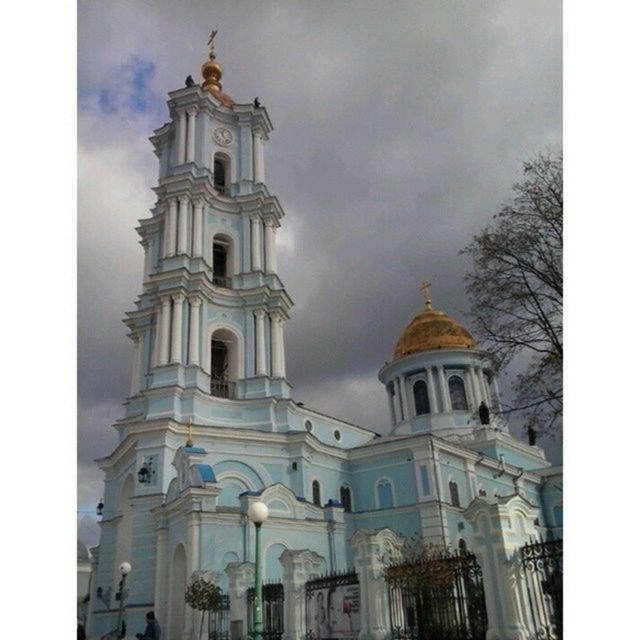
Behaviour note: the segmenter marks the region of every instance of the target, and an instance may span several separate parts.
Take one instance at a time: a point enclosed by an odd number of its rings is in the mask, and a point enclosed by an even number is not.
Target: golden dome
[[[475,349],[477,345],[470,333],[460,324],[451,318],[444,312],[432,309],[430,299],[428,295],[428,283],[423,283],[423,289],[425,293],[425,309],[412,319],[401,335],[396,345],[393,356],[394,360],[412,354],[427,351],[442,349]]]
[[[209,59],[202,64],[201,71],[204,81],[202,85],[203,89],[209,91],[224,107],[230,107],[235,104],[234,100],[227,94],[222,91],[220,80],[223,74],[222,66],[217,62],[214,47],[214,38],[218,31],[212,31],[209,42],[210,49],[209,54]]]

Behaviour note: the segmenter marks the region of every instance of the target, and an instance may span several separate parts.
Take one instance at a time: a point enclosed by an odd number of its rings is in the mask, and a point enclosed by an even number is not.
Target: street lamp
[[[125,595],[124,588],[127,574],[131,571],[131,564],[127,562],[123,562],[119,568],[120,573],[122,577],[119,583],[119,589],[116,597],[119,599],[119,609],[117,626],[116,628],[117,638],[124,638],[125,634],[122,628],[122,624],[124,609],[124,605]]]
[[[248,516],[255,526],[256,532],[255,561],[254,617],[253,634],[254,640],[260,640],[262,636],[263,632],[262,601],[262,588],[260,538],[261,525],[267,520],[269,512],[267,506],[263,503],[258,501],[251,504],[248,511]]]

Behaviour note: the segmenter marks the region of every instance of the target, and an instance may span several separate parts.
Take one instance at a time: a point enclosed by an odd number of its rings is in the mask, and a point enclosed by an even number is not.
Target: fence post
[[[402,539],[394,532],[387,528],[376,531],[361,529],[354,534],[350,542],[354,552],[355,568],[358,575],[360,590],[360,614],[361,628],[359,636],[360,640],[386,640],[391,637],[390,609],[389,604],[388,588],[383,576],[383,556],[398,549],[402,546]]]
[[[526,596],[526,589],[519,549],[529,540],[537,535],[534,521],[539,510],[518,494],[504,497],[476,497],[463,513],[473,529],[472,550],[481,565],[488,621],[486,640],[529,640],[533,632]]]
[[[252,585],[254,578],[254,564],[249,562],[242,563],[229,563],[225,570],[229,580],[229,606],[230,636],[232,640],[240,640],[244,638],[249,634],[247,614],[247,590]]]
[[[316,553],[309,550],[284,550],[279,559],[284,569],[283,576],[284,602],[284,621],[283,640],[300,640],[304,637],[306,624],[305,617],[305,585],[312,575],[316,573],[324,559]]]

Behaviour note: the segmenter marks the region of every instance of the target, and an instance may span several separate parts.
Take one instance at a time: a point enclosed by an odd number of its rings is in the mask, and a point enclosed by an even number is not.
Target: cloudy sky
[[[429,278],[434,305],[469,325],[462,277],[470,265],[458,253],[508,198],[524,161],[540,152],[558,152],[562,143],[562,82],[561,3],[557,0],[375,2],[141,1],[80,2],[78,6],[78,389],[79,536],[88,544],[96,544],[95,505],[102,496],[101,475],[92,460],[109,453],[117,441],[111,424],[121,415],[130,380],[132,348],[121,320],[140,291],[143,255],[134,228],[138,219],[148,217],[159,168],[147,137],[167,119],[166,92],[182,87],[188,73],[198,80],[210,30],[217,27],[216,50],[224,71],[222,86],[238,102],[250,102],[258,95],[276,127],[266,148],[267,183],[287,213],[278,240],[280,272],[295,305],[285,331],[288,374],[296,401],[383,433],[389,431],[386,398],[376,372],[390,357],[401,330],[421,308],[420,280]],[[559,460],[561,444],[550,443],[551,459]],[[502,378],[503,393],[508,396],[509,375]],[[519,435],[521,426],[512,423],[512,433]]]

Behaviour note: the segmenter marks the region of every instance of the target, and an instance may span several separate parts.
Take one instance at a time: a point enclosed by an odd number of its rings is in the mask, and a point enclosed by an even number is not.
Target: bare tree
[[[562,319],[563,276],[562,267],[563,231],[563,191],[562,156],[540,156],[524,164],[523,178],[513,188],[515,195],[461,253],[471,255],[474,267],[465,277],[466,289],[471,301],[474,327],[480,342],[493,358],[498,369],[521,357],[528,363],[515,378],[516,404],[505,408],[505,413],[519,411],[525,416],[525,429],[549,433],[554,431],[562,417],[562,368],[563,352]]]

